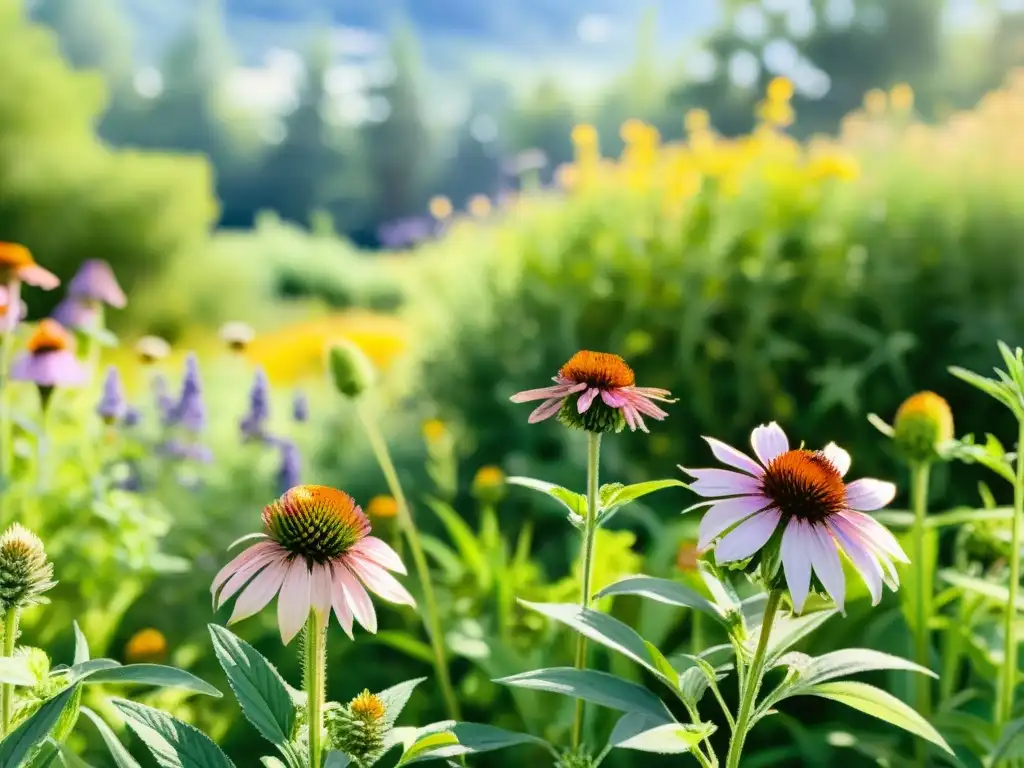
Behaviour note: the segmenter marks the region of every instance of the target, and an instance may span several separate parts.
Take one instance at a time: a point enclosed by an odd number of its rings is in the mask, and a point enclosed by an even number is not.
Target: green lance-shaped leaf
[[[559,603],[535,603],[519,600],[522,605],[566,625],[588,638],[622,654],[646,668],[674,689],[678,687],[678,674],[655,646],[647,642],[632,628],[609,615],[573,604]]]
[[[624,506],[638,499],[661,490],[672,487],[688,487],[685,482],[675,479],[664,479],[633,484],[626,486],[619,484],[612,484],[601,487],[599,494],[600,504],[598,519],[598,525],[604,525]]]
[[[598,705],[625,712],[634,712],[656,718],[671,720],[665,704],[656,696],[645,688],[608,673],[564,667],[535,670],[495,680],[498,684],[546,691],[588,701]]]
[[[828,609],[798,616],[788,615],[778,617],[772,627],[766,658],[767,663],[770,667],[790,648],[812,633],[830,618],[839,612],[834,609]],[[753,648],[757,641],[757,633],[752,633],[748,639],[750,653],[753,653]]]
[[[435,759],[441,759],[461,754],[457,737],[449,731],[443,731],[424,735],[416,740],[403,754],[396,766],[396,768],[418,762]]]
[[[677,582],[671,580],[643,575],[637,575],[624,578],[606,587],[595,595],[595,599],[620,595],[635,595],[673,606],[689,608],[697,610],[710,616],[724,626],[726,625],[725,617],[718,607],[697,592]]]
[[[465,521],[450,505],[435,499],[427,499],[426,504],[442,522],[452,542],[455,546],[463,562],[472,572],[481,586],[485,588],[489,585],[491,576],[491,569],[485,557],[481,546],[472,529]]]
[[[254,648],[227,629],[211,623],[209,628],[216,656],[226,675],[244,715],[263,737],[273,744],[280,747],[289,742],[295,720],[295,709],[284,681],[274,666]]]
[[[73,659],[73,665],[78,665],[90,659],[90,649],[87,639],[75,620],[73,626],[75,637],[75,649]]]
[[[1000,765],[1003,760],[1024,758],[1024,717],[1010,722],[1003,729],[1002,734],[991,756],[991,765]]]
[[[388,688],[376,694],[383,704],[385,709],[385,721],[388,727],[393,726],[408,702],[415,688],[428,678],[421,677],[408,680]]]
[[[671,722],[667,723],[636,714],[631,713],[623,716],[617,723],[610,737],[609,745],[616,748],[663,754],[684,754],[689,752],[703,740],[715,732],[716,728],[712,723],[702,723],[694,725]]]
[[[495,751],[521,745],[533,745],[543,747],[549,751],[554,752],[550,744],[544,740],[529,734],[514,732],[491,725],[467,722],[460,722],[452,730],[458,740],[460,745],[465,748],[464,754],[478,754]]]
[[[581,525],[587,514],[587,497],[558,485],[526,477],[515,476],[506,478],[507,484],[516,485],[531,489],[552,497],[562,504],[568,510],[570,521],[575,525]]]
[[[174,667],[152,664],[133,664],[129,665],[100,669],[80,678],[83,684],[133,684],[182,689],[218,698],[222,696],[220,691],[208,683],[188,672]]]
[[[144,705],[122,699],[112,699],[111,703],[125,719],[129,727],[147,747],[161,768],[234,768],[233,764],[214,742],[199,730],[160,711]]]
[[[78,685],[72,685],[44,703],[39,709],[0,742],[0,765],[4,768],[20,768],[36,749],[42,745],[58,722],[66,707],[79,691]]]
[[[88,707],[82,707],[80,712],[96,726],[117,768],[140,768],[138,763],[121,743],[117,736],[110,727],[98,714]]]
[[[1004,605],[1009,601],[1009,591],[1006,586],[968,575],[952,569],[944,569],[939,572],[940,578],[947,583],[997,604]],[[1017,611],[1024,611],[1024,595],[1017,597],[1016,605]]]
[[[938,746],[949,754],[953,754],[952,750],[938,732],[919,714],[903,702],[886,692],[865,683],[849,681],[822,683],[801,691],[800,695],[812,695],[838,702],[871,716],[885,721],[922,738]]]

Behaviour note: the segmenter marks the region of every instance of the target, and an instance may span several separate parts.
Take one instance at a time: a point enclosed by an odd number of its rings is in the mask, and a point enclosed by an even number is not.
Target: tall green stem
[[[19,607],[10,607],[5,614],[3,657],[13,657],[18,632],[19,614]],[[0,738],[4,737],[10,732],[12,719],[13,685],[9,683],[4,683],[0,692],[0,723],[2,723],[2,730],[0,730]]]
[[[311,611],[306,623],[304,643],[304,680],[307,697],[307,715],[310,768],[321,768],[322,756],[323,710],[325,697],[326,677],[326,634],[324,621],[318,617],[316,611]]]
[[[915,619],[915,661],[924,668],[930,668],[931,657],[929,624],[931,619],[933,591],[932,574],[934,564],[926,555],[926,514],[930,464],[926,462],[917,462],[911,466],[912,490],[912,504],[914,512],[913,543],[913,560],[917,577],[914,597]],[[932,709],[932,688],[930,678],[920,674],[917,684],[917,710],[924,717],[929,719]],[[919,739],[916,744],[919,765],[925,765],[927,750],[925,742]]]
[[[1017,674],[1016,607],[1020,586],[1020,570],[1022,525],[1024,527],[1024,419],[1019,423],[1016,464],[1016,478],[1014,492],[1014,512],[1010,556],[1009,598],[1005,611],[1004,636],[1005,640],[1003,665],[996,711],[996,724],[1000,730],[1011,719],[1012,715]]]
[[[582,554],[581,593],[581,606],[585,609],[590,608],[592,587],[591,587],[599,498],[599,462],[601,433],[588,432],[587,489],[587,513],[584,529]],[[578,747],[582,739],[582,735],[585,709],[583,699],[577,699],[572,736],[572,747]],[[587,658],[587,641],[584,635],[578,634],[574,667],[581,670],[586,668]]]
[[[763,679],[768,648],[772,625],[783,594],[782,590],[775,589],[769,593],[757,646],[747,674],[741,696],[741,702],[730,744],[726,762],[726,768],[739,768],[741,756],[756,701]]]
[[[373,451],[386,480],[390,492],[398,505],[398,521],[405,535],[413,560],[424,599],[424,621],[433,651],[435,668],[450,719],[460,720],[460,709],[451,681],[437,604],[428,565],[419,534],[412,517],[411,512],[386,443],[375,422],[363,404],[359,403],[357,408]]]

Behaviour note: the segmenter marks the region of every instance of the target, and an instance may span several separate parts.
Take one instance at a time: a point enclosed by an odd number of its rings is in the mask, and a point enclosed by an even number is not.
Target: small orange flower
[[[20,244],[4,242],[0,242],[0,283],[7,284],[14,282],[22,282],[48,291],[60,285],[60,280],[52,273],[37,264],[29,250]]]
[[[381,699],[377,695],[369,693],[369,690],[365,690],[352,700],[349,706],[353,714],[360,719],[366,721],[378,721],[383,719],[385,715],[385,707]]]
[[[368,505],[367,510],[371,517],[383,519],[396,517],[398,510],[398,505],[396,500],[390,495],[377,495],[371,499]]]
[[[56,321],[48,318],[41,321],[27,343],[27,350],[34,354],[67,350],[72,349],[74,345],[73,337]]]
[[[168,646],[165,636],[158,630],[154,628],[146,628],[133,635],[128,642],[125,648],[125,656],[128,661],[134,663],[154,663],[162,661],[166,656]]]

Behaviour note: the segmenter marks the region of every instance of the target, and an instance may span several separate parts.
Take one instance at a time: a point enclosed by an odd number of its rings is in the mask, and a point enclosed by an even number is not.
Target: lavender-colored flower
[[[65,327],[80,330],[95,328],[100,318],[100,312],[97,304],[70,295],[61,300],[53,311],[52,317]]]
[[[68,292],[69,296],[88,302],[102,303],[117,308],[123,308],[127,302],[126,296],[118,283],[110,266],[105,260],[92,259],[84,262],[68,285]]]
[[[195,433],[201,432],[205,426],[206,420],[206,413],[197,359],[194,353],[190,353],[186,360],[186,365],[179,400],[174,408],[172,420],[174,424],[180,425],[190,432]]]
[[[282,494],[301,483],[301,456],[296,444],[289,442],[282,442],[280,446],[280,457],[281,461],[277,475],[279,491]]]
[[[309,406],[308,399],[304,393],[300,392],[296,392],[293,398],[292,405],[292,416],[294,421],[298,423],[303,423],[307,421],[309,417]]]
[[[169,439],[159,447],[160,452],[171,459],[186,460],[201,463],[210,463],[213,459],[212,450],[207,446],[197,442],[190,442],[177,439]]]
[[[378,239],[385,248],[396,250],[410,247],[433,236],[437,230],[437,223],[430,217],[409,217],[388,222],[378,227]]]
[[[262,368],[257,368],[253,380],[249,395],[249,411],[242,420],[240,425],[243,436],[247,439],[258,440],[266,438],[266,424],[270,415],[270,402],[269,387],[266,375]]]
[[[161,421],[164,426],[170,426],[173,421],[175,406],[175,402],[170,393],[168,381],[164,375],[158,374],[152,378],[152,386],[156,407]]]
[[[881,600],[883,583],[895,591],[900,582],[893,561],[910,562],[894,536],[867,512],[881,509],[893,499],[897,488],[891,483],[865,477],[846,484],[843,479],[851,464],[851,456],[833,442],[821,450],[791,449],[787,436],[776,422],[753,429],[751,442],[757,461],[720,441],[705,437],[715,456],[732,469],[680,469],[695,478],[690,490],[713,500],[700,523],[698,549],[708,549],[714,542],[715,560],[720,563],[743,561],[757,554],[781,528],[781,562],[795,613],[801,613],[812,585],[812,571],[841,612],[847,590],[839,552],[845,553],[868,587],[874,605]]]
[[[88,376],[87,371],[75,355],[73,339],[59,323],[51,319],[45,319],[39,325],[27,343],[27,352],[14,361],[10,373],[12,379],[31,382],[42,388],[65,387],[79,386],[84,383]]]
[[[123,426],[127,428],[137,427],[141,420],[141,413],[139,409],[131,405],[127,405],[123,417]]]
[[[124,389],[118,369],[114,366],[110,366],[107,371],[101,398],[96,411],[106,423],[112,424],[124,420],[128,408],[125,398]]]

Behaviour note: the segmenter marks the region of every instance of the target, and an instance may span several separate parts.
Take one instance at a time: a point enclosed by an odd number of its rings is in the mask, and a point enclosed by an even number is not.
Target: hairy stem
[[[930,668],[931,653],[929,624],[931,619],[933,591],[932,574],[935,565],[926,556],[926,514],[930,464],[926,462],[918,462],[911,466],[912,492],[912,505],[914,512],[914,525],[912,530],[913,556],[916,577],[916,588],[913,596],[915,622],[915,661],[924,668]],[[916,688],[917,710],[926,719],[930,717],[932,709],[932,688],[931,679],[924,675],[919,675]],[[925,740],[917,739],[916,750],[919,765],[926,766],[928,749]]]
[[[4,626],[3,657],[13,657],[18,632],[19,616],[19,608],[11,607],[6,612]],[[11,729],[13,696],[14,692],[12,683],[4,683],[0,689],[0,724],[2,728],[0,732],[0,738],[7,736]]]
[[[320,768],[322,760],[323,707],[325,698],[326,676],[326,635],[324,623],[315,610],[310,612],[306,626],[303,646],[304,664],[304,680],[307,697],[307,713],[310,768]]]
[[[585,609],[590,608],[592,587],[591,585],[597,524],[599,496],[599,462],[601,433],[588,432],[587,489],[587,511],[583,538],[581,584],[581,606]],[[585,709],[583,699],[577,699],[572,736],[572,747],[577,747],[581,744]],[[581,633],[577,638],[575,661],[575,667],[581,670],[587,667],[587,639]]]

